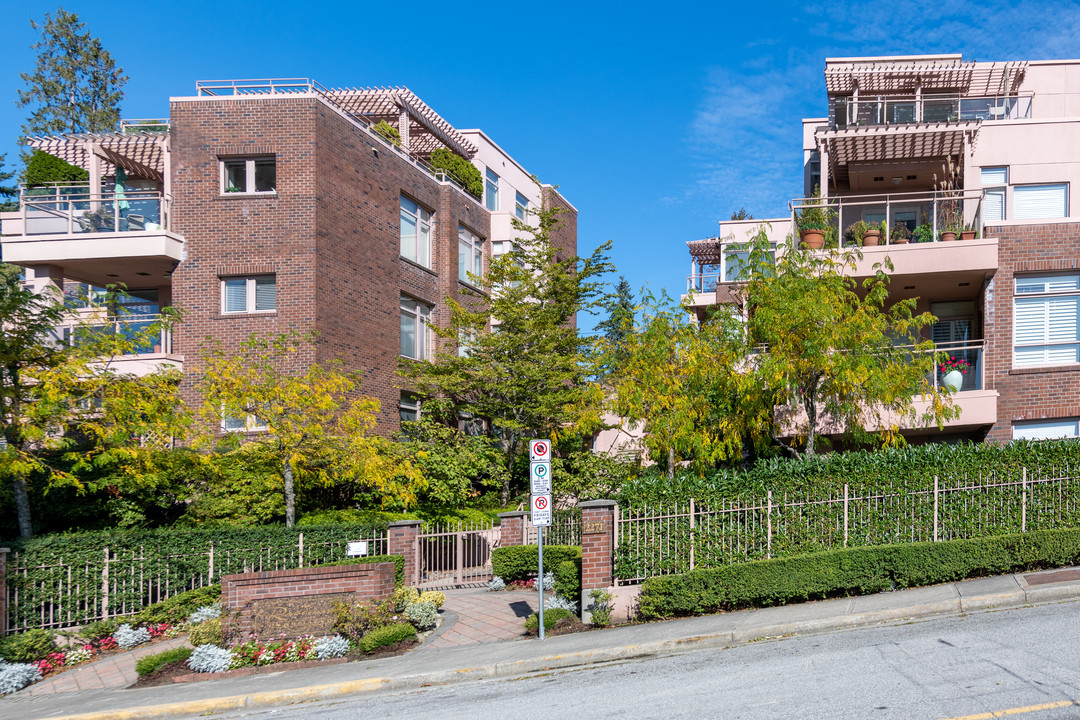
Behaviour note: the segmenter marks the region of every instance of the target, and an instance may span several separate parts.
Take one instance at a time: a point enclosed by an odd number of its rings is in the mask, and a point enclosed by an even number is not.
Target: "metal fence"
[[[416,586],[423,588],[448,587],[487,582],[492,578],[491,554],[500,544],[502,528],[491,521],[461,525],[426,525],[418,532],[416,552],[418,576]]]
[[[937,476],[930,478],[923,489],[890,488],[868,493],[853,493],[846,483],[839,492],[818,496],[777,496],[770,492],[766,496],[706,507],[691,499],[685,504],[619,509],[615,541],[615,584],[637,584],[651,577],[768,558],[845,547],[972,538],[1080,525],[1080,475],[1051,473],[1034,474],[1025,469],[1016,477],[991,477],[942,483]]]

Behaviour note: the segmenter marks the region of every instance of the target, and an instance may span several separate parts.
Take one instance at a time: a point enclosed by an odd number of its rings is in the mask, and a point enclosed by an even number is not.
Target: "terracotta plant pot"
[[[970,231],[962,231],[960,234],[960,240],[971,240],[976,238],[977,231],[972,230]]]
[[[862,242],[863,246],[875,246],[879,245],[881,235],[880,230],[876,231],[871,231],[869,230],[864,234]]]
[[[809,249],[819,249],[823,247],[824,241],[824,231],[815,229],[800,230],[800,236],[803,247]]]
[[[902,236],[892,240],[892,244],[907,244],[912,240],[908,237]]]
[[[945,241],[952,241],[956,240],[956,233],[951,231],[943,231],[940,235],[940,240],[944,242]]]

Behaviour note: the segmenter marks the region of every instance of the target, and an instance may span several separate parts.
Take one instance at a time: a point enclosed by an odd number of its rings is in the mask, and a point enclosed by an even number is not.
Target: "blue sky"
[[[480,127],[530,171],[559,187],[579,211],[579,246],[582,254],[609,238],[615,241],[613,261],[634,287],[666,288],[674,296],[683,290],[690,259],[684,242],[716,234],[716,222],[743,206],[761,218],[785,214],[787,199],[801,194],[800,118],[825,114],[824,57],[959,52],[968,60],[1049,59],[1080,57],[1080,4],[1073,2],[929,2],[713,3],[670,5],[651,3],[388,3],[202,2],[138,4],[71,0],[63,6],[79,15],[129,75],[123,117],[167,117],[169,96],[193,95],[195,80],[310,76],[327,87],[406,85],[458,128]],[[28,23],[58,5],[28,0],[8,9],[0,33],[5,62],[0,73],[0,152],[7,152],[10,170],[25,112],[14,105],[21,72],[33,71],[36,34]]]

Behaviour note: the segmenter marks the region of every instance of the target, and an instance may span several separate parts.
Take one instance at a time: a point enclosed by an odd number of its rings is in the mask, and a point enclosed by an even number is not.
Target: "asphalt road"
[[[495,680],[360,697],[356,699],[225,715],[231,718],[318,718],[322,720],[395,717],[476,720],[507,717],[596,719],[603,718],[872,718],[880,720],[922,718],[980,720],[993,717],[1045,720],[1080,718],[1080,603],[1059,604],[796,638],[764,639],[739,648],[691,652],[680,655],[503,680]]]

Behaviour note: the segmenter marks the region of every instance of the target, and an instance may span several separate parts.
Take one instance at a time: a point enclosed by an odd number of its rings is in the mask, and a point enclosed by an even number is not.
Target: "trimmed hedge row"
[[[643,584],[639,598],[640,618],[648,620],[709,613],[744,608],[777,605],[831,597],[867,594],[897,588],[924,586],[967,578],[1076,564],[1080,561],[1080,529],[1072,528],[974,539],[852,548],[759,561],[650,579]]]
[[[538,567],[538,549],[536,545],[499,547],[492,552],[492,575],[502,578],[507,583],[517,580],[523,580],[536,576]],[[562,562],[577,560],[580,565],[581,547],[558,545],[544,545],[545,571],[554,571]]]
[[[581,592],[581,581],[582,561],[580,556],[575,559],[561,562],[554,569],[555,589],[557,595],[578,603]]]

